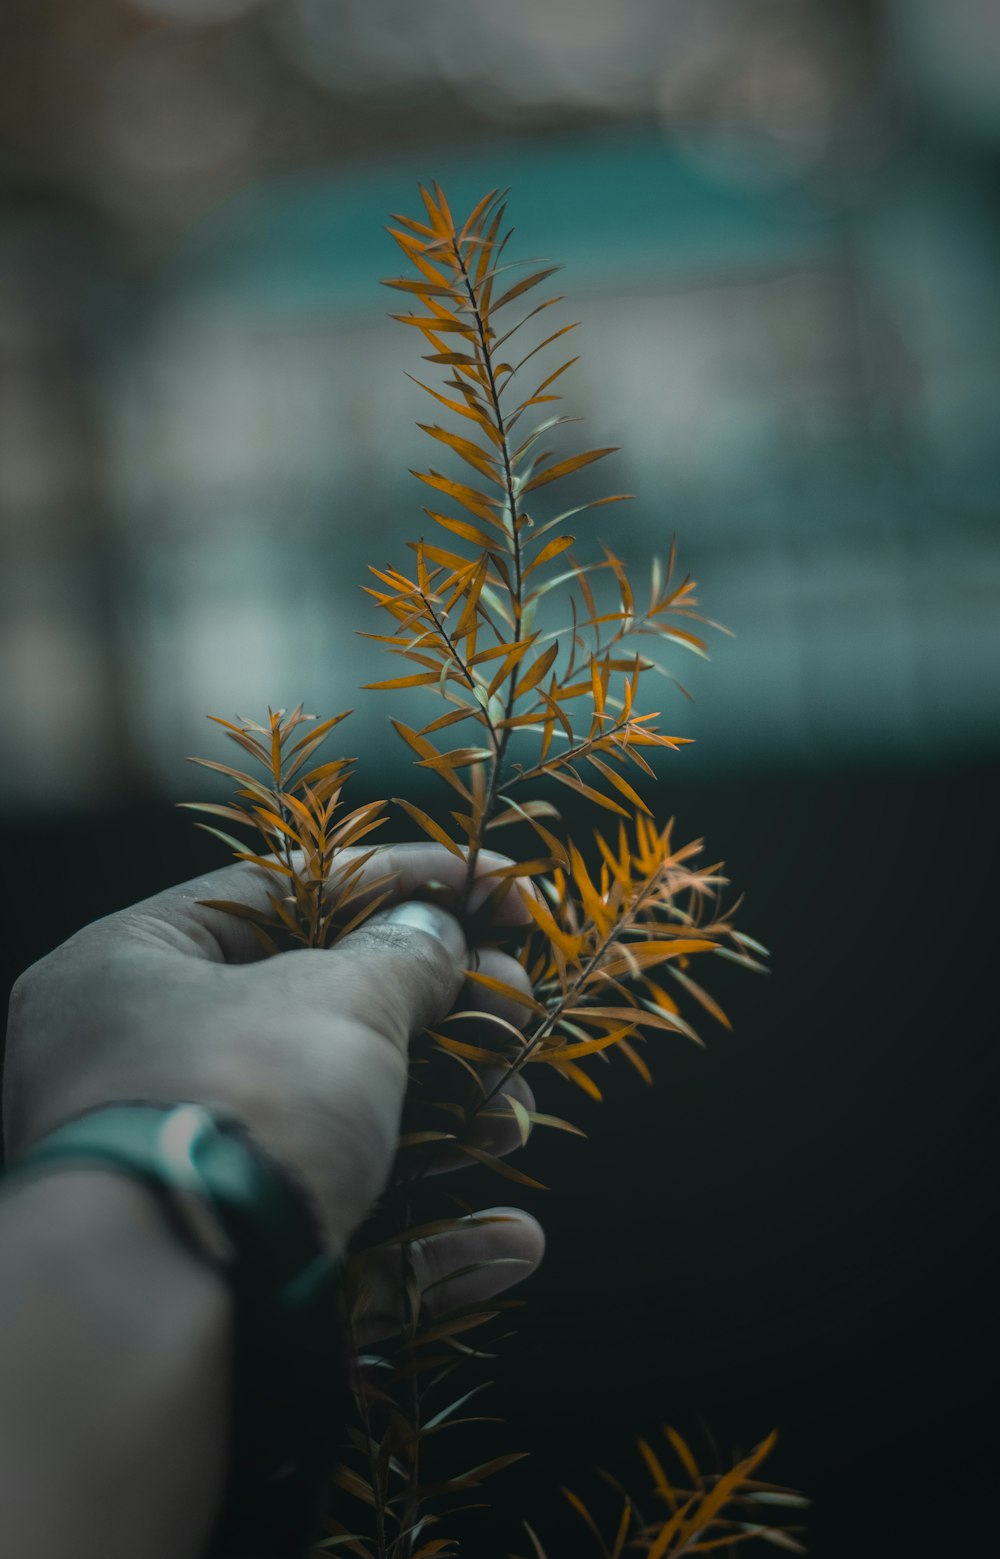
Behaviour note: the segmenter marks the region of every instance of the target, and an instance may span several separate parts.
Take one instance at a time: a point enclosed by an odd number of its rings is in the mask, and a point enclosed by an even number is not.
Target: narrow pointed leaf
[[[558,653],[559,645],[556,643],[551,645],[537,658],[521,680],[515,686],[515,699],[522,697],[525,693],[529,692],[541,682],[551,667]]]
[[[524,487],[524,492],[532,491],[543,485],[571,474],[587,465],[617,450],[616,446],[586,452],[561,461],[534,476]]]
[[[439,824],[421,809],[403,798],[396,797],[392,799],[413,819],[429,838],[444,846],[452,854],[464,862],[465,857],[461,849]]]
[[[495,312],[560,269],[558,264],[533,273],[519,281],[491,305],[491,311]]]

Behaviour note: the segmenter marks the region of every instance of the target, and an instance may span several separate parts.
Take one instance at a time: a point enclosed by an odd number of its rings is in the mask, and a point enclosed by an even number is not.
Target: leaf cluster
[[[346,711],[317,723],[300,705],[290,712],[269,709],[266,726],[244,717],[234,722],[210,716],[262,771],[261,776],[215,760],[193,757],[190,761],[222,774],[235,783],[238,800],[227,804],[200,802],[179,804],[251,829],[260,840],[253,847],[213,825],[196,824],[225,843],[237,860],[250,862],[270,875],[275,889],[267,894],[270,914],[230,900],[209,900],[204,903],[249,922],[253,935],[269,956],[290,946],[327,947],[362,923],[385,899],[391,879],[366,883],[363,895],[358,887],[373,850],[360,851],[360,841],[385,821],[385,802],[377,801],[340,815],[342,789],[353,770],[353,758],[315,763],[318,747],[351,711]],[[304,733],[292,736],[304,724]]]
[[[666,1424],[662,1431],[667,1444],[659,1453],[641,1436],[636,1443],[652,1481],[651,1496],[657,1512],[646,1516],[622,1483],[601,1468],[597,1474],[623,1501],[614,1532],[605,1537],[587,1503],[565,1486],[560,1491],[582,1520],[604,1559],[621,1559],[625,1551],[648,1559],[678,1559],[682,1555],[719,1551],[725,1553],[756,1539],[788,1553],[804,1554],[797,1527],[777,1526],[765,1518],[768,1508],[802,1509],[810,1503],[800,1494],[755,1477],[758,1469],[774,1448],[777,1436],[773,1433],[723,1473],[707,1474],[699,1468],[691,1448],[677,1430]],[[545,1551],[533,1529],[524,1522],[532,1547],[532,1559],[548,1559]],[[679,1472],[671,1477],[665,1469],[670,1459],[676,1461]]]
[[[410,543],[412,564],[373,567],[368,593],[389,623],[369,637],[406,664],[403,672],[367,686],[393,694],[423,688],[434,696],[434,714],[421,726],[391,721],[419,770],[438,781],[439,804],[393,798],[415,828],[465,863],[465,909],[485,844],[518,844],[481,913],[486,918],[505,894],[518,893],[530,919],[518,953],[532,994],[474,970],[469,981],[513,1002],[523,1015],[518,1025],[470,1006],[452,1013],[411,1048],[412,1075],[444,1069],[462,1088],[418,1090],[419,1117],[405,1133],[381,1211],[384,1227],[362,1230],[347,1267],[357,1419],[336,1481],[362,1512],[350,1529],[335,1521],[324,1548],[342,1547],[360,1559],[443,1559],[455,1549],[447,1538],[427,1536],[453,1505],[521,1454],[502,1455],[446,1478],[425,1470],[439,1432],[481,1419],[457,1416],[479,1386],[441,1406],[438,1395],[457,1369],[495,1356],[469,1335],[520,1303],[506,1298],[442,1311],[416,1283],[410,1252],[418,1241],[456,1228],[457,1215],[427,1216],[428,1176],[444,1156],[464,1158],[521,1185],[544,1190],[530,1174],[483,1149],[475,1131],[484,1119],[515,1116],[523,1147],[535,1125],[584,1134],[561,1116],[523,1107],[503,1086],[528,1065],[560,1074],[597,1102],[604,1096],[594,1073],[616,1051],[651,1084],[647,1042],[679,1035],[701,1042],[690,1018],[694,1006],[728,1027],[724,1011],[691,972],[692,962],[719,954],[758,970],[765,951],[722,909],[722,863],[698,866],[702,842],[676,843],[673,822],[659,826],[645,797],[657,750],[675,753],[687,739],[659,728],[660,711],[643,706],[648,672],[670,673],[655,657],[667,645],[706,655],[694,583],[677,575],[675,545],[638,600],[623,560],[606,544],[591,561],[578,561],[568,521],[631,496],[613,492],[548,514],[553,489],[615,452],[603,447],[568,455],[542,445],[572,420],[551,410],[572,357],[536,377],[536,356],[577,327],[567,323],[531,345],[520,333],[563,299],[528,299],[558,268],[543,263],[522,276],[506,256],[505,194],[491,190],[460,223],[438,185],[422,190],[421,218],[395,216],[390,231],[412,273],[386,280],[409,310],[392,316],[421,336],[440,387],[416,379],[443,419],[419,425],[459,475],[434,467],[412,473],[432,494],[429,533]],[[268,711],[268,723],[218,721],[263,775],[200,759],[235,782],[237,803],[199,808],[257,833],[253,848],[211,826],[236,856],[270,873],[269,914],[220,900],[214,906],[245,917],[268,954],[290,945],[328,947],[372,913],[392,887],[387,878],[359,885],[375,850],[358,846],[387,815],[383,800],[342,813],[341,794],[354,760],[316,761],[318,745],[345,716],[315,723],[299,709]],[[625,1547],[658,1558],[774,1534],[724,1513],[769,1491],[751,1480],[771,1441],[720,1478],[705,1479],[668,1431],[693,1486],[674,1488],[645,1441],[639,1446],[668,1510],[664,1520],[645,1523],[629,1499],[604,1559],[619,1559]],[[379,1353],[363,1353],[357,1338],[370,1302],[370,1263],[389,1248],[399,1253],[401,1334]],[[601,822],[584,840],[571,838],[558,809],[566,795]]]

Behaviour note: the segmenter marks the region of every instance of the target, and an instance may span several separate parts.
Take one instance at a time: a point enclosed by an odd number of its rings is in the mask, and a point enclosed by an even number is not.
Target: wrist
[[[93,1308],[95,1322],[112,1313],[114,1320],[126,1322],[126,1334],[148,1339],[154,1347],[168,1342],[173,1330],[179,1332],[191,1318],[214,1313],[230,1322],[231,1297],[225,1280],[176,1235],[155,1194],[134,1176],[98,1162],[47,1166],[0,1183],[0,1229],[17,1244],[19,1254],[53,1282],[53,1297],[71,1293],[83,1305]]]
[[[98,1162],[136,1175],[152,1187],[170,1223],[224,1279],[233,1296],[228,1476],[211,1539],[228,1553],[261,1546],[284,1552],[311,1540],[325,1513],[328,1466],[339,1430],[346,1383],[341,1343],[337,1261],[321,1245],[316,1220],[292,1175],[264,1149],[254,1150],[250,1129],[226,1107],[212,1113],[191,1101],[168,1104],[130,1099],[71,1117],[32,1147],[14,1169],[29,1178],[46,1167]]]
[[[6,1185],[0,1198],[0,1358],[4,1383],[0,1413],[0,1486],[20,1537],[15,1551],[41,1555],[69,1550],[71,1533],[81,1557],[195,1555],[203,1546],[220,1501],[225,1477],[232,1314],[226,1283],[176,1237],[149,1190],[124,1174],[102,1167],[50,1168]]]

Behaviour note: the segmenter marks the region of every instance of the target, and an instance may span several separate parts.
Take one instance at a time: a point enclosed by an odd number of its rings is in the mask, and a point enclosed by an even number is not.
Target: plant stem
[[[373,1493],[376,1528],[376,1559],[387,1559],[383,1490],[378,1480],[377,1465],[377,1454],[373,1437],[364,1380],[358,1360],[359,1349],[353,1317],[349,1317],[349,1323],[354,1362],[359,1383],[358,1402],[368,1453],[370,1475]]]
[[[478,685],[448,632],[443,621],[434,610],[433,604],[424,593],[420,591],[420,598],[425,606],[455,663],[471,688],[474,692]],[[500,738],[485,706],[481,706],[486,725],[489,732],[495,753],[500,743]]]
[[[503,483],[509,512],[515,577],[514,589],[508,593],[514,616],[515,638],[520,639],[523,608],[522,552],[517,522],[517,496],[510,449],[483,314],[457,238],[453,238],[452,246],[457,266],[461,273],[473,313],[479,338],[477,353],[487,384],[493,417],[500,444],[503,462]],[[470,843],[463,903],[467,903],[475,878],[475,871],[485,830],[492,818],[496,805],[504,758],[509,740],[509,725],[495,742],[486,796],[476,836]],[[504,713],[504,722],[511,718],[518,672],[515,666],[510,675]]]
[[[656,887],[667,864],[662,862],[646,879],[626,910],[622,910],[617,922],[581,969],[576,979],[542,1021],[516,1060],[507,1065],[500,1078],[469,1111],[464,1124],[469,1125],[489,1102],[502,1090],[510,1078],[522,1070],[529,1056],[550,1033],[568,1006],[579,996],[587,980],[606,953],[620,938]],[[410,1194],[415,1189],[443,1150],[438,1146],[429,1150],[425,1161],[409,1183]],[[461,1143],[455,1145],[460,1151]]]
[[[470,299],[479,336],[477,353],[488,386],[493,415],[502,446],[505,490],[510,514],[515,583],[509,594],[514,616],[516,637],[520,637],[523,584],[521,548],[516,522],[516,492],[511,460],[485,326],[475,290],[457,240],[453,238],[453,251]],[[484,831],[495,811],[504,758],[509,739],[509,727],[499,732],[484,706],[484,715],[491,739],[492,750],[490,773],[485,800],[475,836],[470,841],[462,905],[467,905],[473,884]],[[413,1492],[418,1480],[419,1438],[409,1464],[404,1515],[403,1559],[409,1559],[412,1552],[412,1531],[417,1513],[417,1504]],[[475,689],[477,685],[447,630],[422,590],[421,599],[456,664],[470,687]],[[404,1227],[409,1227],[412,1214],[412,1195],[432,1159],[429,1155],[422,1170],[408,1183]],[[414,1430],[419,1428],[420,1394],[415,1373],[411,1382],[411,1414]],[[511,717],[518,670],[514,668],[509,679],[504,714],[505,721]],[[409,1261],[404,1242],[403,1261]],[[385,1559],[381,1550],[377,1559]]]
[[[410,1413],[411,1423],[416,1435],[407,1471],[407,1485],[401,1533],[403,1559],[410,1559],[413,1549],[413,1529],[419,1513],[419,1504],[414,1493],[419,1482],[420,1424],[421,1401],[417,1373],[411,1374]],[[401,1259],[406,1269],[406,1279],[413,1278],[413,1268],[408,1245],[404,1242],[401,1246]],[[410,1226],[412,1215],[411,1193],[408,1189],[404,1218],[404,1230]]]
[[[499,787],[498,795],[504,795],[513,785],[549,774],[554,768],[561,767],[581,756],[585,756],[599,741],[611,738],[627,728],[628,721],[623,720],[618,722],[609,730],[593,732],[574,747],[564,752],[537,764],[529,769],[515,773]]]
[[[627,908],[623,908],[616,923],[582,968],[573,984],[564,992],[556,1005],[547,1015],[515,1061],[510,1064],[500,1081],[491,1088],[472,1112],[471,1119],[500,1091],[509,1077],[521,1071],[530,1054],[552,1030],[565,1010],[582,992],[588,979],[608,950],[618,942],[625,930],[635,923],[635,918],[658,885],[663,874],[668,868],[668,862],[662,862],[645,880]]]

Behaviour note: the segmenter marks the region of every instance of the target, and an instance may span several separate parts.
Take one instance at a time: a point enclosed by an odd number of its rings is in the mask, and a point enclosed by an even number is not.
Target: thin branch
[[[517,496],[510,449],[497,387],[488,332],[474,284],[470,277],[457,237],[453,237],[452,246],[457,266],[461,273],[474,317],[479,338],[476,353],[487,381],[496,431],[501,442],[504,486],[509,510],[515,575],[514,588],[509,595],[514,614],[515,639],[521,637],[523,583],[521,542],[517,524]],[[467,903],[475,878],[475,869],[482,846],[482,837],[495,811],[504,758],[509,740],[510,730],[507,726],[494,748],[486,796],[476,837],[470,841],[463,903]],[[509,720],[513,711],[517,672],[516,667],[511,671],[503,720]]]
[[[630,721],[619,721],[609,730],[592,732],[576,746],[545,760],[526,770],[519,770],[500,786],[498,796],[505,796],[513,786],[529,780],[550,774],[554,769],[562,767],[593,750],[597,743],[612,738],[629,727]]]
[[[431,601],[421,591],[421,598],[452,658],[471,689],[475,694],[479,686],[448,632],[443,621],[437,614]],[[485,705],[480,705],[490,735],[495,753],[500,745],[500,738]]]

